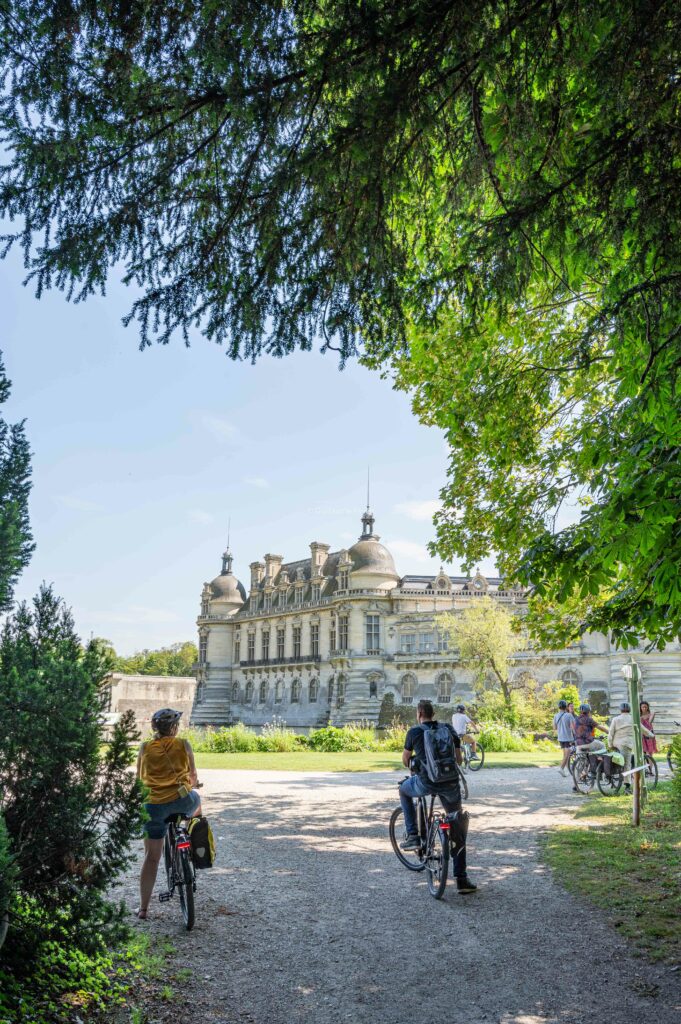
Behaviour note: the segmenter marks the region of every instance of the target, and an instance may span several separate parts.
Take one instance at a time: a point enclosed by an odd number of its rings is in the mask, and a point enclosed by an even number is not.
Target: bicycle
[[[568,763],[573,779],[574,785],[576,790],[584,794],[588,794],[593,788],[596,783],[598,764],[596,771],[592,771],[591,763],[589,759],[589,755],[596,756],[598,760],[602,763],[602,755],[606,753],[607,749],[604,745],[601,749],[593,751],[588,751],[576,750],[571,755]]]
[[[478,741],[477,745],[477,756],[474,760],[471,743],[465,743],[462,739],[461,748],[463,760],[461,767],[464,772],[469,769],[474,772],[478,771],[483,767],[485,756],[485,752],[483,747]]]
[[[618,795],[623,783],[629,785],[624,776],[625,767],[617,764],[610,758],[610,765],[606,763],[605,758],[609,752],[605,749],[591,752],[598,759],[595,776],[592,772],[587,752],[577,752],[575,759],[576,770],[573,774],[576,788],[581,792],[588,793],[596,784],[602,795],[609,796]],[[658,785],[658,766],[652,755],[644,754],[646,785],[653,789]]]
[[[421,841],[420,847],[410,850],[401,850],[398,837],[405,832],[401,805],[393,810],[389,823],[389,834],[393,849],[399,860],[408,870],[416,872],[426,871],[429,892],[436,899],[441,899],[445,890],[449,871],[451,819],[445,809],[436,811],[434,806],[437,794],[430,794],[416,798],[418,831]]]
[[[177,889],[182,914],[186,931],[191,931],[195,922],[195,912],[194,895],[196,891],[196,872],[193,861],[190,837],[186,823],[192,819],[179,814],[169,816],[166,820],[169,826],[164,841],[164,860],[168,890],[159,894],[159,902],[170,902]]]

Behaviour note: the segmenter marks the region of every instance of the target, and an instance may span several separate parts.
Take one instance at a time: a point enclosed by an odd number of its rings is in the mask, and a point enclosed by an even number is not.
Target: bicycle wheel
[[[577,755],[575,749],[572,749],[568,759],[567,766],[567,770],[570,775],[574,775],[573,774],[574,763]]]
[[[447,881],[449,864],[449,840],[446,832],[441,831],[439,827],[434,822],[432,829],[426,857],[427,881],[430,894],[436,899],[441,899],[444,893]]]
[[[194,897],[194,871],[189,852],[185,850],[178,850],[176,864],[180,904],[186,930],[189,931],[193,928],[195,920]]]
[[[681,769],[681,762],[678,756],[673,749],[671,743],[667,752],[667,760],[670,772],[673,774],[677,772]]]
[[[596,781],[599,790],[605,796],[610,796],[617,795],[622,785],[623,779],[621,769],[613,764],[610,775],[606,775],[604,771],[604,765],[600,763],[597,770]]]
[[[587,795],[592,789],[596,778],[592,775],[588,755],[585,753],[578,753],[575,758],[572,773],[575,787],[580,792]]]
[[[171,824],[165,834],[163,851],[164,855],[164,861],[167,883],[167,893],[172,894],[174,887],[174,882],[172,862],[172,850],[174,843],[174,830]]]
[[[405,834],[404,820],[403,816],[402,807],[398,806],[394,810],[391,815],[389,823],[389,832],[391,844],[396,855],[403,865],[409,870],[419,872],[424,870],[426,866],[421,850],[409,850],[405,851],[400,848],[399,844]]]
[[[459,783],[461,792],[461,796],[462,800],[467,800],[469,796],[469,791],[467,781],[463,772],[460,765],[459,768]]]
[[[484,749],[478,742],[477,746],[477,750],[478,760],[473,760],[469,763],[469,767],[472,772],[477,772],[483,767],[485,755]]]
[[[659,772],[657,763],[651,754],[645,754],[644,757],[646,765],[645,772],[645,781],[647,786],[653,789],[657,787]]]

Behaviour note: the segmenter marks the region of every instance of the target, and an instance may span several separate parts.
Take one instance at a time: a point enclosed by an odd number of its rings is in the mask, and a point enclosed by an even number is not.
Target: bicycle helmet
[[[591,709],[590,705],[586,703],[582,703],[579,708],[580,713],[590,713]]]
[[[182,712],[169,708],[164,708],[155,712],[150,720],[153,728],[161,732],[171,727],[178,722],[182,716]]]
[[[558,703],[558,708],[561,710],[566,710],[567,708],[567,701],[563,699],[560,699]]]
[[[631,708],[629,702],[625,701],[624,701],[620,703],[620,711],[623,712],[630,712]]]
[[[466,709],[465,710],[465,705],[459,703],[456,707],[456,712],[459,713],[464,713]]]

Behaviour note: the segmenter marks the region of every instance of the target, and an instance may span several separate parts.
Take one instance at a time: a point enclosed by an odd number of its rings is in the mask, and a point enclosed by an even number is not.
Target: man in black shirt
[[[432,793],[438,795],[447,813],[458,812],[451,836],[454,864],[453,872],[457,882],[457,889],[461,894],[474,892],[477,887],[468,879],[466,871],[466,838],[468,815],[462,811],[461,797],[458,778],[441,785],[431,782],[427,775],[424,738],[424,729],[437,727],[432,702],[423,700],[418,703],[417,716],[418,725],[410,728],[406,736],[402,758],[403,764],[409,768],[413,761],[414,773],[400,785],[400,799],[405,823],[406,837],[400,848],[407,850],[419,848],[421,844],[416,817],[414,798]],[[452,736],[456,760],[460,764],[462,760],[460,739],[452,727],[445,723]]]

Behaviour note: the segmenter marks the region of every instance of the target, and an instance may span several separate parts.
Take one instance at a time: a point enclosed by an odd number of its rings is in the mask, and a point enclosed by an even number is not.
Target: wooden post
[[[629,681],[629,694],[634,740],[634,767],[638,768],[644,764],[641,728],[639,687],[640,671],[638,665],[632,659],[631,664],[631,675]],[[645,775],[644,771],[636,771],[633,776],[633,797],[632,824],[636,827],[640,826],[641,807],[646,796]]]

